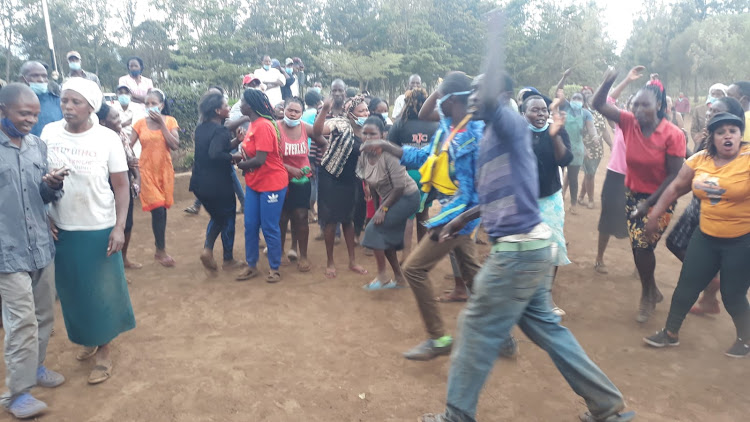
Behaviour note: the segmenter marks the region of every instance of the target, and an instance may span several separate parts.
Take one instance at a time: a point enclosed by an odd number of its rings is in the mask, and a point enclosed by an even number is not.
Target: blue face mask
[[[271,67],[270,65],[265,65],[265,64],[262,66],[264,70],[269,71]]]
[[[543,132],[547,130],[549,126],[549,122],[547,122],[542,128],[538,128],[535,126],[531,124],[528,125],[530,129],[534,132],[539,133]]]
[[[441,120],[446,120],[446,117],[443,112],[442,107],[443,102],[450,98],[451,96],[455,96],[470,95],[472,91],[463,91],[465,92],[460,92],[452,93],[448,94],[441,98],[437,100],[436,104],[437,106],[438,113],[440,117]]]
[[[9,137],[14,138],[21,138],[28,134],[20,131],[8,118],[3,118],[0,122],[4,130]]]
[[[158,106],[153,106],[155,107],[148,108],[147,111],[152,111],[156,113],[160,113],[161,112]]]
[[[318,93],[321,93],[321,88],[319,87],[313,87],[312,90]]]
[[[300,119],[294,120],[284,116],[284,121],[287,126],[291,127],[295,127],[299,125],[301,121]]]
[[[136,78],[142,74],[142,70],[138,69],[139,70],[130,70],[130,72],[129,73],[131,77]]]
[[[38,95],[46,94],[48,91],[48,83],[44,82],[31,82],[30,81],[29,86],[34,93]]]
[[[128,106],[131,100],[131,99],[130,95],[123,94],[118,96],[118,102],[124,107]]]
[[[81,70],[81,63],[79,62],[69,62],[69,68],[74,71]]]
[[[365,123],[368,117],[357,117],[356,120],[357,125],[361,127],[364,126]]]
[[[712,104],[717,101],[717,98],[710,96],[708,96],[706,100],[707,105],[708,104]]]
[[[293,68],[286,68],[286,71],[290,76],[293,72]]]
[[[389,117],[387,112],[385,112],[381,114],[383,118],[383,119],[387,121]]]
[[[580,111],[582,109],[583,105],[584,104],[580,101],[572,101],[569,103],[572,109],[576,111]]]

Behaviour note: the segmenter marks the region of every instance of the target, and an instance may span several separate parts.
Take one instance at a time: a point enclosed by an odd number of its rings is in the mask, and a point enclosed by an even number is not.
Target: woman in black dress
[[[333,253],[336,225],[340,223],[349,254],[349,269],[360,274],[367,274],[367,271],[355,262],[354,228],[353,224],[356,192],[356,184],[361,183],[355,174],[361,146],[362,128],[370,113],[362,95],[358,95],[348,100],[344,106],[344,116],[326,120],[333,102],[332,97],[326,100],[313,125],[313,137],[330,136],[329,146],[322,159],[319,171],[318,204],[319,219],[324,225],[324,234],[327,256],[326,278],[336,278],[336,270],[333,259]]]

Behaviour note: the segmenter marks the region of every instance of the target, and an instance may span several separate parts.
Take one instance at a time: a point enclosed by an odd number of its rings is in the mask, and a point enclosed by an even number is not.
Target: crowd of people
[[[642,291],[636,321],[647,322],[663,296],[655,284],[655,247],[671,221],[677,198],[692,191],[695,196],[667,239],[668,248],[684,262],[664,329],[643,340],[652,347],[679,346],[678,334],[687,313],[719,313],[718,291],[737,328],[737,337],[726,355],[739,358],[750,354],[749,278],[744,253],[750,245],[749,140],[744,124],[750,115],[750,81],[712,85],[704,105],[692,109],[689,150],[683,117],[691,113],[689,100],[681,93],[674,104],[656,73],[625,102],[621,95],[644,76],[645,68],[636,65],[614,89],[617,73],[610,69],[597,89],[587,86],[567,97],[564,87],[572,71],[567,69],[550,96],[534,86],[515,91],[510,77],[496,70],[472,78],[459,71],[448,72],[431,94],[416,74],[409,77],[407,91],[396,99],[392,114],[386,100],[353,92],[338,78],[324,97],[320,81],[305,89],[304,63],[296,57],[281,62],[265,55],[258,70],[242,77],[244,92],[231,108],[224,88],[210,87],[197,104],[194,165],[189,186],[197,201],[185,211],[195,215],[202,207],[210,216],[199,260],[209,272],[220,270],[212,249],[220,236],[223,248],[222,267],[242,281],[261,276],[261,254],[267,255],[267,283],[282,282],[282,267],[296,261],[296,270],[305,273],[314,269],[309,257],[310,226],[317,222],[326,251],[325,278],[338,276],[333,250],[342,236],[348,253],[347,269],[358,275],[367,275],[357,251],[374,256],[378,273],[362,287],[368,291],[411,288],[428,337],[403,355],[410,360],[429,360],[453,352],[445,413],[424,415],[422,422],[473,422],[480,390],[496,358],[517,355],[517,342],[510,333],[515,325],[549,354],[575,392],[585,399],[589,411],[580,416],[583,422],[622,422],[634,419],[617,388],[587,356],[560,318],[566,314],[552,299],[552,287],[559,267],[570,263],[564,229],[566,212],[576,214],[578,205],[595,208],[595,177],[607,143],[611,151],[600,199],[599,242],[594,271],[607,274],[604,256],[610,237],[629,238]],[[70,73],[59,88],[48,80],[46,67],[34,61],[23,64],[19,81],[0,89],[0,191],[5,199],[0,229],[0,292],[5,330],[6,408],[17,418],[34,417],[47,407],[29,393],[34,386],[57,387],[66,379],[44,365],[57,294],[70,341],[82,347],[76,359],[94,360],[88,382],[96,385],[111,377],[113,365],[108,346],[120,334],[136,326],[125,272],[143,268],[128,255],[136,199],[151,216],[155,261],[167,268],[177,266],[166,246],[167,213],[174,203],[174,171],[170,152],[179,148],[179,123],[170,114],[170,97],[143,74],[145,64],[138,56],[126,60],[127,74],[118,80],[118,105],[103,104],[99,78],[82,69],[80,53],[67,53]],[[445,256],[451,259],[455,288],[441,296],[435,293],[429,274]],[[461,334],[455,341],[445,328],[438,303],[468,301],[458,323]],[[245,262],[234,259],[236,214],[244,216]],[[475,245],[480,230],[490,238],[491,252],[483,265]],[[489,63],[500,59],[489,53]]]

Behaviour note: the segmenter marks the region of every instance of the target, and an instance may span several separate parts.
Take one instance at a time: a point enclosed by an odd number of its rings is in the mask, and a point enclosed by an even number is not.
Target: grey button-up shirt
[[[0,273],[29,272],[45,268],[54,257],[55,250],[47,216],[45,204],[59,198],[62,192],[51,189],[41,178],[47,173],[47,147],[39,137],[29,134],[24,137],[20,148],[13,144],[5,133],[0,130]]]

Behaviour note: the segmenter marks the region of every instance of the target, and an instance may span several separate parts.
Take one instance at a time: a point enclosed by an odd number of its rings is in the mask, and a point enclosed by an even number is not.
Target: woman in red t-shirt
[[[686,143],[684,134],[680,129],[666,119],[666,92],[660,81],[652,80],[637,92],[632,101],[632,112],[622,111],[613,105],[606,102],[607,95],[617,75],[616,71],[609,69],[605,74],[604,81],[593,97],[593,105],[602,115],[618,124],[622,131],[626,149],[626,207],[629,233],[635,262],[642,284],[642,293],[639,313],[636,320],[641,323],[647,322],[655,309],[655,305],[664,299],[655,283],[654,272],[656,263],[654,249],[668,225],[674,210],[674,203],[669,206],[665,213],[659,216],[659,231],[653,236],[647,236],[644,231],[648,211],[657,201],[665,189],[678,173],[683,164],[686,151]]]
[[[247,187],[246,191],[244,212],[245,220],[245,244],[247,268],[238,276],[236,280],[246,280],[259,275],[257,264],[259,257],[259,231],[261,227],[268,249],[268,258],[270,269],[266,282],[273,283],[280,281],[279,267],[281,263],[282,246],[279,223],[288,185],[288,175],[281,158],[280,145],[280,132],[273,117],[273,110],[266,95],[259,90],[249,89],[244,91],[241,106],[242,114],[249,117],[250,127],[241,146],[240,152],[234,156],[244,174]]]
[[[308,272],[311,267],[307,257],[309,230],[307,218],[310,207],[311,187],[311,182],[309,178],[312,174],[309,158],[308,135],[320,149],[325,149],[327,142],[322,136],[314,137],[312,125],[301,121],[304,104],[299,97],[291,97],[284,102],[284,118],[277,122],[280,129],[281,139],[281,151],[283,164],[288,173],[289,186],[282,210],[280,224],[282,253],[284,249],[287,225],[291,219],[292,229],[292,247],[287,255],[291,258],[296,257],[296,241],[299,246],[299,259],[297,267],[300,272]]]

